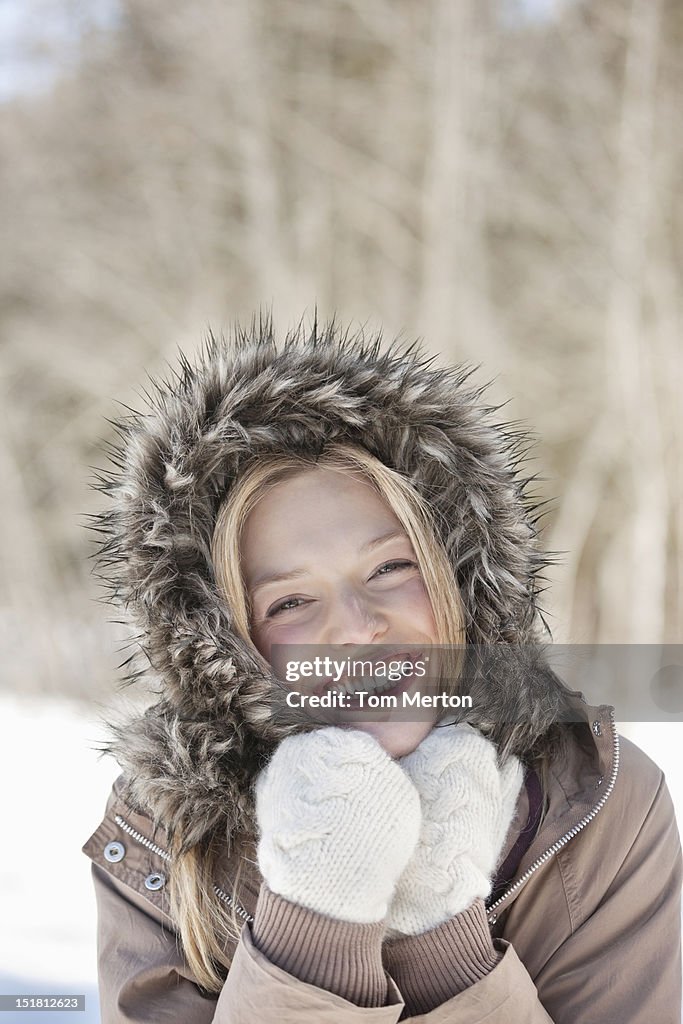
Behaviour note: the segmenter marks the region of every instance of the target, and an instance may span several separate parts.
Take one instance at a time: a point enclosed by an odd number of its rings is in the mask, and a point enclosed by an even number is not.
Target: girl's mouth
[[[360,699],[357,695],[360,691],[368,695],[385,696],[397,696],[407,689],[417,677],[415,673],[415,665],[422,657],[421,652],[410,650],[379,658],[372,662],[374,667],[381,664],[392,667],[386,672],[374,673],[350,678],[346,676],[336,682],[326,682],[320,690],[324,693],[345,695],[347,707],[360,706]]]

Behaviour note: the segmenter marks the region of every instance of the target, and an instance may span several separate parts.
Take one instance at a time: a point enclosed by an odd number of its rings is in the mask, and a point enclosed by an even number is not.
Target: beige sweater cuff
[[[404,1017],[428,1013],[486,976],[502,958],[493,945],[483,900],[477,899],[470,907],[432,930],[416,936],[406,936],[386,942],[384,946],[384,962],[387,970],[397,985],[406,1003]]]
[[[387,981],[382,961],[383,922],[360,924],[338,920],[300,906],[271,891],[264,881],[260,890],[251,930],[254,944],[270,962],[303,982],[334,993],[359,1007],[380,1007],[385,1005],[387,997]]]

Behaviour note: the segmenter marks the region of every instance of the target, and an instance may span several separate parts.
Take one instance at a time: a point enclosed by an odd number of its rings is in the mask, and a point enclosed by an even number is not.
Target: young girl
[[[636,747],[617,735],[612,707],[591,707],[552,673],[542,651],[549,634],[536,602],[545,559],[538,546],[535,509],[519,471],[526,436],[495,422],[462,368],[439,369],[414,346],[388,348],[329,326],[294,333],[279,348],[263,321],[228,341],[211,339],[195,366],[184,360],[176,380],[156,384],[147,411],[122,418],[111,470],[99,482],[113,503],[97,520],[100,574],[136,626],[139,652],[128,681],[151,678],[157,693],[148,710],[112,727],[108,750],[122,766],[100,825],[86,843],[98,904],[98,959],[102,1022],[217,1022],[385,1021],[670,1024],[680,1021],[680,843],[663,773]],[[331,720],[291,704],[279,667],[284,651],[368,653],[378,678],[364,681],[365,692],[414,697],[425,689],[416,667],[431,651],[447,651],[436,689],[445,695],[471,695],[472,709],[364,715],[353,702],[350,678],[315,677],[296,684],[299,694],[349,701]],[[404,667],[388,684],[378,671],[394,659]]]

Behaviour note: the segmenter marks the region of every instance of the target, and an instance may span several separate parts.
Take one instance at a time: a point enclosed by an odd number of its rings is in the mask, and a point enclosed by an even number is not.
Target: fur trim
[[[469,644],[503,644],[508,653],[525,649],[523,670],[516,673],[515,714],[524,725],[509,748],[520,755],[556,719],[561,695],[537,651],[541,626],[551,635],[537,605],[542,569],[551,560],[539,550],[537,524],[542,514],[526,490],[534,477],[519,476],[531,441],[528,432],[491,420],[497,408],[481,403],[483,389],[466,384],[475,367],[435,368],[418,344],[382,346],[381,336],[352,335],[333,322],[307,330],[300,326],[277,347],[270,319],[261,319],[227,339],[209,336],[194,365],[183,356],[173,379],[152,382],[145,412],[130,411],[114,424],[120,440],[107,451],[113,468],[98,473],[95,486],[111,499],[112,507],[93,517],[99,540],[95,567],[112,603],[124,609],[137,630],[138,651],[127,663],[126,684],[150,675],[160,686],[160,700],[143,715],[111,729],[114,738],[103,749],[117,758],[128,780],[128,797],[188,847],[219,829],[229,839],[240,829],[253,827],[252,779],[281,736],[258,725],[263,696],[269,686],[249,646],[233,631],[230,611],[217,594],[210,555],[214,522],[221,500],[247,463],[265,452],[296,452],[314,459],[332,439],[357,442],[405,476],[431,504],[464,601]],[[510,698],[510,687],[489,687],[491,720],[495,719],[496,701]],[[504,742],[489,720],[488,733]]]

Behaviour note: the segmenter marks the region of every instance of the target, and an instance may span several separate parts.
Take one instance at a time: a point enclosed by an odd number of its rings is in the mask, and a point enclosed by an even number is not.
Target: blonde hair
[[[437,630],[436,643],[448,646],[442,653],[441,669],[444,691],[454,690],[462,668],[465,637],[464,611],[455,578],[428,505],[406,479],[360,446],[344,443],[331,443],[317,458],[281,453],[256,457],[229,492],[219,510],[214,529],[211,552],[217,588],[231,611],[233,629],[253,650],[254,656],[266,670],[269,666],[253,644],[250,633],[251,608],[241,569],[240,542],[246,519],[264,494],[278,483],[319,467],[361,475],[383,498],[400,523],[411,542],[431,605]],[[214,869],[221,851],[216,841],[173,857],[169,892],[172,914],[179,928],[184,953],[200,985],[210,992],[220,991],[229,960],[225,952],[225,940],[237,941],[243,924],[234,905],[228,909],[213,891]],[[240,867],[232,889],[236,894],[242,861],[238,856]],[[263,707],[263,720],[269,716],[268,707]]]

